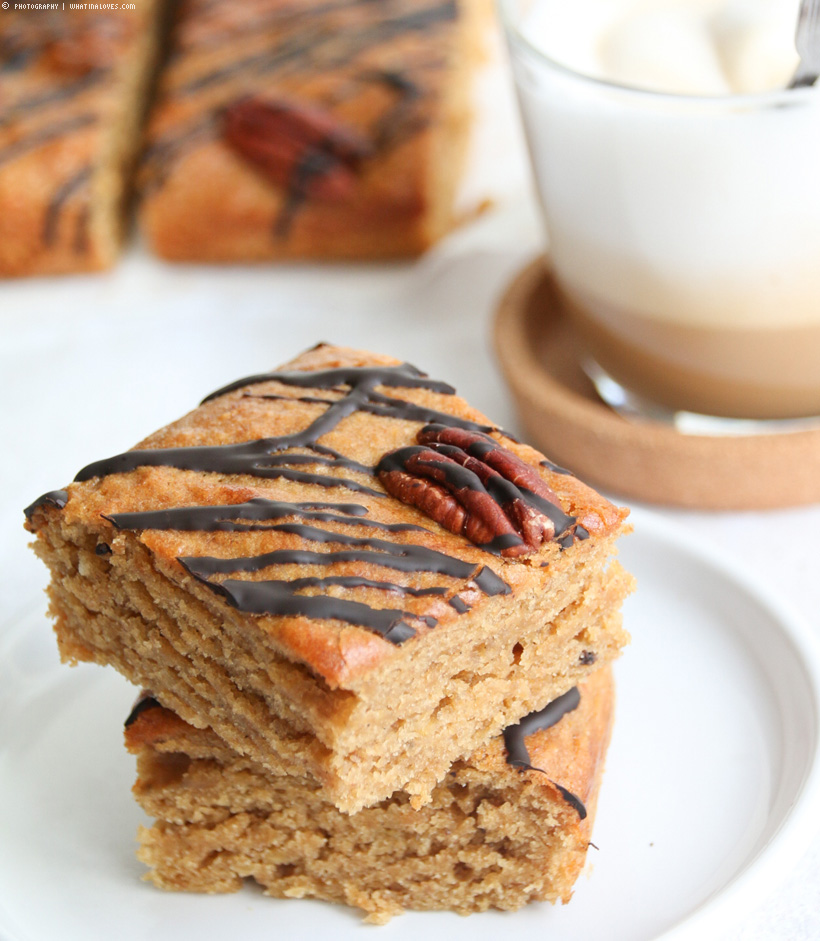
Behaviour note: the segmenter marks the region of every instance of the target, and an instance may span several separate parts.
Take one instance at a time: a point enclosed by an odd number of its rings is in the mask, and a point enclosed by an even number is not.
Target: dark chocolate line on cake
[[[75,235],[73,245],[73,249],[76,254],[83,254],[88,250],[89,222],[89,206],[87,204],[82,206],[77,217]]]
[[[543,466],[555,473],[568,476],[574,476],[573,472],[545,458],[539,462],[541,466]]]
[[[331,388],[343,384],[349,386],[347,394],[333,403],[303,431],[284,436],[265,438],[239,444],[132,450],[86,466],[75,477],[76,481],[126,472],[142,466],[163,466],[196,471],[247,475],[271,478],[280,477],[327,486],[340,486],[380,496],[385,494],[345,478],[330,477],[271,467],[269,459],[273,453],[298,448],[315,450],[341,460],[347,460],[337,452],[318,444],[319,438],[335,429],[342,420],[357,411],[368,411],[381,416],[413,421],[435,421],[470,430],[490,431],[490,427],[428,409],[375,392],[377,385],[427,389],[444,394],[455,394],[451,386],[431,380],[414,367],[405,365],[390,367],[354,367],[319,371],[275,372],[247,377],[225,386],[207,397],[204,403],[248,385],[271,381],[306,388]]]
[[[68,495],[66,490],[55,490],[45,493],[39,497],[24,510],[26,519],[31,519],[35,511],[42,506],[52,506],[60,510],[64,508],[68,499]]]
[[[223,595],[238,609],[251,613],[283,616],[302,615],[318,619],[338,619],[373,630],[394,643],[401,643],[417,632],[404,622],[404,618],[420,620],[430,627],[436,626],[437,619],[389,609],[375,609],[363,603],[322,596],[296,596],[296,592],[304,588],[337,585],[348,587],[369,587],[417,596],[447,594],[447,589],[440,586],[421,589],[354,576],[332,576],[321,579],[311,577],[284,581],[247,581],[231,579],[216,583],[210,580],[214,575],[238,572],[257,572],[275,565],[329,565],[339,562],[360,562],[404,572],[426,571],[472,581],[487,595],[509,594],[510,588],[489,569],[475,566],[422,546],[397,544],[380,540],[356,538],[294,524],[288,530],[309,541],[339,542],[365,548],[328,552],[318,552],[307,550],[276,550],[262,555],[244,558],[182,557],[178,560],[190,574],[216,593]],[[459,610],[458,601],[452,606]]]
[[[97,83],[108,70],[107,68],[95,68],[75,80],[44,92],[16,101],[0,118],[0,127],[10,123],[19,117],[31,117],[38,109],[54,104],[67,102]]]
[[[405,388],[422,388],[448,395],[455,395],[455,389],[447,383],[431,379],[422,371],[408,363],[394,366],[364,367],[342,367],[316,371],[296,370],[286,371],[282,370],[248,376],[234,381],[211,393],[202,400],[202,404],[247,386],[273,381],[300,388],[315,389],[336,389],[340,386],[348,386],[352,391],[364,388],[373,389],[376,385]]]
[[[399,609],[373,608],[364,603],[326,595],[304,596],[296,593],[300,588],[334,583],[332,579],[306,578],[292,581],[247,581],[231,579],[216,584],[200,578],[213,592],[223,595],[231,606],[248,613],[281,616],[302,616],[319,620],[338,620],[368,629],[397,645],[416,635],[416,631],[406,620],[421,621],[431,628],[436,626],[437,621],[434,617],[416,615]],[[368,580],[351,577],[353,581],[361,583],[361,587],[367,587]],[[376,587],[377,583],[371,582],[368,587]],[[391,586],[400,591],[400,586]]]
[[[50,124],[45,128],[16,140],[0,150],[0,165],[10,162],[39,147],[72,132],[96,123],[98,117],[93,114],[85,114],[70,118],[60,123]]]
[[[180,507],[163,510],[117,513],[103,516],[119,529],[128,530],[152,529],[182,531],[265,531],[275,527],[260,525],[271,520],[295,516],[305,519],[382,529],[391,532],[417,531],[429,532],[422,527],[407,523],[390,524],[364,518],[367,513],[366,507],[356,504],[320,503],[315,502],[298,504],[256,498],[240,504]]]
[[[485,595],[509,594],[510,588],[500,578],[485,567],[461,560],[423,546],[352,537],[339,533],[293,524],[284,529],[307,541],[348,545],[355,548],[329,552],[295,549],[279,549],[256,556],[225,558],[206,556],[179,557],[179,561],[190,572],[204,577],[231,572],[257,572],[273,565],[327,565],[336,562],[362,562],[403,572],[413,573],[426,572],[444,575],[454,579],[475,581]]]
[[[446,0],[423,9],[416,9],[364,25],[357,23],[345,29],[330,32],[304,27],[297,41],[292,35],[287,35],[283,43],[276,34],[274,45],[234,61],[169,89],[168,98],[179,97],[198,92],[233,76],[238,72],[263,74],[278,70],[284,65],[303,59],[306,65],[320,60],[325,69],[350,62],[355,56],[403,33],[423,32],[438,23],[454,21],[458,15],[455,0]],[[371,0],[360,1],[359,6],[378,9],[379,5]],[[314,20],[321,21],[322,11],[320,7],[309,14]]]
[[[547,774],[543,770],[532,765],[530,755],[526,745],[526,736],[545,730],[555,725],[567,714],[577,708],[580,703],[580,694],[578,688],[574,687],[548,704],[541,710],[531,713],[520,720],[518,724],[507,727],[503,732],[504,742],[507,753],[506,759],[508,764],[521,770],[532,770]],[[582,821],[588,814],[584,805],[576,795],[550,778],[551,783],[556,787],[568,804],[576,810]]]
[[[56,241],[59,217],[68,200],[86,185],[91,177],[91,166],[85,166],[65,181],[55,192],[46,210],[44,218],[42,241],[48,247]]]
[[[138,718],[142,713],[155,708],[163,708],[162,704],[149,692],[143,689],[134,703],[130,712],[124,723],[125,728],[130,727]]]
[[[532,768],[530,755],[526,746],[526,736],[547,729],[558,722],[562,716],[578,707],[580,700],[580,694],[576,686],[549,703],[541,710],[529,714],[517,723],[504,730],[504,739],[507,752],[507,762],[513,766],[528,770],[541,770]]]

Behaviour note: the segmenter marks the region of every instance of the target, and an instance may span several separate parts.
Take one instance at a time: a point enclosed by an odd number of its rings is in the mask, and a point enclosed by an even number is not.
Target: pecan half
[[[537,547],[555,536],[555,527],[553,521],[523,499],[521,490],[511,481],[500,474],[487,464],[472,456],[459,447],[434,442],[429,446],[438,454],[442,454],[474,473],[494,500],[502,509],[516,531],[520,534],[527,546]]]
[[[446,455],[421,446],[409,446],[385,455],[376,467],[376,474],[387,491],[403,502],[417,507],[449,531],[463,535],[476,544],[509,555],[529,551],[500,506],[485,488],[477,475]]]
[[[575,520],[561,509],[558,498],[535,470],[488,435],[433,423],[421,430],[417,436],[421,446],[403,448],[384,456],[377,466],[376,473],[386,490],[398,499],[417,507],[450,531],[462,534],[477,544],[505,556],[516,556],[537,550],[544,543],[559,537],[562,546],[573,537]]]
[[[418,441],[423,444],[438,443],[453,445],[462,449],[469,455],[478,459],[492,468],[516,486],[548,501],[560,509],[560,502],[556,494],[546,483],[535,468],[525,462],[488,435],[441,424],[429,424],[417,434]]]
[[[274,183],[302,196],[328,201],[339,201],[348,198],[352,192],[360,163],[373,152],[369,141],[354,129],[344,124],[328,112],[316,107],[283,100],[246,97],[231,103],[223,113],[223,138],[234,151],[261,171]]]

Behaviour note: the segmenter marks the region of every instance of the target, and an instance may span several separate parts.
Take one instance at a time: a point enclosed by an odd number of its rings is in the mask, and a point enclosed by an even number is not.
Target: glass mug
[[[610,377],[634,405],[715,416],[762,419],[820,416],[820,87],[717,97],[699,97],[640,90],[585,76],[550,59],[529,40],[523,25],[536,0],[499,0],[548,239],[551,267],[566,310],[591,361],[593,378]]]

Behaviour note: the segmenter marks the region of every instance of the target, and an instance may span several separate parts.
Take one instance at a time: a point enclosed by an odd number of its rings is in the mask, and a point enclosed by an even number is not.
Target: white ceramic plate
[[[621,557],[640,583],[625,612],[634,642],[618,666],[618,715],[594,835],[597,847],[568,907],[535,904],[515,914],[489,913],[464,919],[452,914],[409,913],[381,929],[365,928],[355,912],[315,902],[269,900],[251,886],[236,895],[212,897],[163,893],[140,881],[143,868],[134,858],[134,833],[143,816],[130,797],[134,761],[121,748],[121,725],[134,693],[115,673],[86,665],[72,671],[60,666],[41,607],[3,633],[0,651],[0,936],[9,941],[179,941],[322,936],[337,940],[369,936],[392,940],[494,939],[506,932],[553,941],[609,941],[712,936],[751,909],[789,871],[817,827],[820,804],[818,753],[820,658],[814,636],[773,591],[762,588],[648,514],[634,514],[636,533],[624,541]]]

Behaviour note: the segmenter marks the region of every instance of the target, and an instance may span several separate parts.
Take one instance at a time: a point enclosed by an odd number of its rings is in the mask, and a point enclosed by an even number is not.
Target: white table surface
[[[481,80],[478,92],[482,120],[468,187],[473,196],[493,195],[495,208],[460,230],[418,262],[378,266],[275,266],[216,268],[165,265],[134,245],[114,272],[96,276],[8,282],[0,286],[0,389],[4,405],[0,470],[0,631],[36,598],[46,583],[46,572],[26,546],[21,509],[42,492],[63,486],[83,464],[131,447],[141,437],[193,407],[204,394],[239,376],[265,371],[322,339],[397,355],[454,384],[463,396],[513,432],[518,423],[489,346],[490,322],[498,297],[510,279],[543,245],[511,97],[502,72],[494,67]],[[655,508],[657,512],[706,539],[778,591],[820,631],[820,568],[814,534],[820,529],[820,505],[775,512],[703,513]],[[817,834],[810,850],[777,888],[727,936],[730,941],[820,939],[820,838]]]

